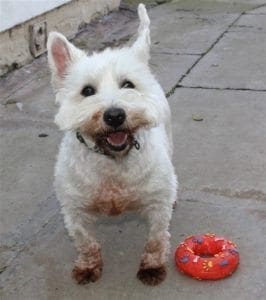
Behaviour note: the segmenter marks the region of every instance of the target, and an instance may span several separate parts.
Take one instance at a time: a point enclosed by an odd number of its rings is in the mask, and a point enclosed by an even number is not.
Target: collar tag
[[[77,139],[82,143],[86,145],[88,147],[84,139],[81,134],[77,131],[76,134]]]
[[[140,149],[140,145],[138,141],[135,139],[133,141],[133,146],[137,149],[135,150],[139,150]]]

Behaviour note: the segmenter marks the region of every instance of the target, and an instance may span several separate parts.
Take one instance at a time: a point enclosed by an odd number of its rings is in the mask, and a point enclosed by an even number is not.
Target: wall
[[[33,18],[61,5],[71,1],[72,0],[25,0],[0,0],[0,32],[4,31],[15,26]]]
[[[52,10],[16,26],[3,32],[0,32],[0,76],[14,69],[29,63],[34,59],[30,51],[29,43],[30,39],[30,35],[29,26],[44,21],[47,23],[47,33],[54,30],[62,33],[69,38],[73,38],[79,30],[80,24],[89,23],[94,18],[100,15],[107,14],[110,10],[118,9],[121,0],[73,0]]]

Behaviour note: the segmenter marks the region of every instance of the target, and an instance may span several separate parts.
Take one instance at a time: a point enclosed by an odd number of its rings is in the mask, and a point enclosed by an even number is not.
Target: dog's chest
[[[115,180],[110,178],[102,181],[99,185],[95,190],[90,201],[88,208],[90,212],[103,214],[108,215],[118,215],[127,210],[133,210],[138,208],[140,204],[139,201],[139,197],[136,188],[125,182],[121,180]]]

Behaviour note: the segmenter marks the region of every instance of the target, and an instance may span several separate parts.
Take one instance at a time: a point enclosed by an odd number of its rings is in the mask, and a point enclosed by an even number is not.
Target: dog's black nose
[[[106,124],[115,128],[116,128],[123,124],[126,118],[126,114],[124,110],[121,108],[119,108],[111,107],[104,112],[103,118]]]

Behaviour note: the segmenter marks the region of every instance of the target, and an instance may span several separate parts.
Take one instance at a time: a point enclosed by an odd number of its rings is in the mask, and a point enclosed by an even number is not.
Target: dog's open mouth
[[[109,148],[114,151],[121,151],[123,150],[127,147],[128,143],[129,134],[123,131],[118,131],[116,132],[112,132],[107,134],[106,137],[106,141]]]

